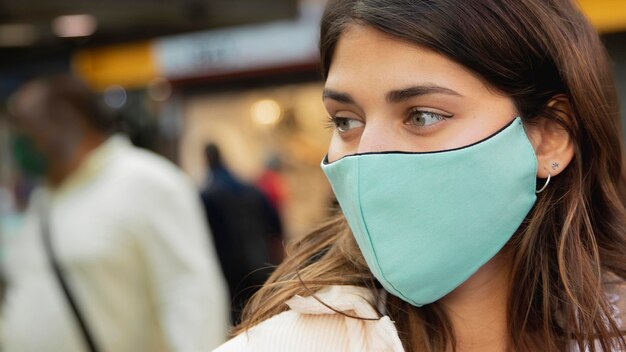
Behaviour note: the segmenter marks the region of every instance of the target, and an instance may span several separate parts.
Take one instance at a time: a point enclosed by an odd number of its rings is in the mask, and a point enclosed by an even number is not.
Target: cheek
[[[334,132],[329,145],[328,152],[328,161],[333,162],[347,155],[354,153],[351,149],[350,145],[343,140],[336,132]]]

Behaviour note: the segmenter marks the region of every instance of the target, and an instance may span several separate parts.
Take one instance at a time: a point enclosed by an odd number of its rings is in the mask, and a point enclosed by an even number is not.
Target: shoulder
[[[287,302],[290,309],[267,320],[239,335],[217,349],[216,352],[242,351],[305,351],[404,351],[393,322],[386,316],[380,317],[371,304],[373,295],[367,289],[350,286],[330,286],[309,297],[296,296]]]
[[[158,193],[165,192],[179,192],[184,189],[189,189],[193,188],[193,184],[187,175],[174,164],[165,158],[153,152],[136,147],[128,143],[124,144],[120,144],[114,167],[118,176],[121,177],[137,190],[144,190],[148,189]]]
[[[304,315],[292,310],[288,310],[267,320],[244,333],[237,336],[216,350],[217,352],[240,351],[270,351],[274,352],[287,351],[344,351],[349,350],[345,325],[339,315]]]
[[[174,164],[164,157],[151,151],[136,147],[129,143],[125,143],[127,144],[120,146],[117,159],[119,163],[124,165],[134,172],[142,174],[151,174],[155,171],[167,174],[179,174],[179,169]]]
[[[606,274],[604,279],[605,283],[604,286],[607,299],[610,306],[612,318],[622,330],[626,328],[626,283],[624,280],[613,274]]]

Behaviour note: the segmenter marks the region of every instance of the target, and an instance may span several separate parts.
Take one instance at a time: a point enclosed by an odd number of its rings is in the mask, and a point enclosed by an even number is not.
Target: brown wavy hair
[[[620,192],[624,185],[617,99],[606,53],[595,31],[571,0],[330,0],[323,17],[321,27],[320,50],[323,76],[327,75],[338,39],[347,26],[355,24],[369,26],[399,39],[437,52],[462,65],[480,77],[490,86],[511,97],[526,124],[545,118],[555,121],[568,131],[575,145],[574,159],[540,196],[526,219],[505,248],[512,253],[513,280],[508,310],[510,348],[517,351],[564,351],[572,341],[583,351],[626,351],[625,338],[613,316],[605,294],[607,274],[622,284],[626,278],[626,213]],[[369,270],[342,215],[338,213],[292,247],[289,255],[247,306],[242,324],[235,329],[235,334],[287,309],[285,301],[295,295],[310,295],[326,285],[355,285],[369,287],[376,297],[375,280]],[[443,351],[456,349],[454,332],[445,311],[437,302],[418,308],[390,295],[385,301],[387,313],[395,322],[406,351]],[[556,111],[546,103],[558,96],[568,99],[571,111]]]

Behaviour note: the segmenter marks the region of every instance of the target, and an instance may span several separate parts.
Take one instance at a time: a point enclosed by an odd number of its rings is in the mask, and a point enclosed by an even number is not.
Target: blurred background
[[[84,79],[92,89],[101,94],[106,105],[117,112],[125,129],[135,144],[155,151],[180,165],[200,186],[204,181],[206,169],[203,154],[204,144],[210,141],[219,145],[225,162],[234,173],[245,181],[256,182],[271,161],[279,169],[284,185],[284,232],[289,237],[297,237],[323,215],[329,190],[318,166],[324,152],[329,135],[325,129],[325,113],[321,104],[321,88],[317,65],[317,28],[324,1],[271,0],[182,0],[178,1],[138,0],[127,2],[116,0],[92,1],[60,0],[0,0],[0,104],[4,105],[9,94],[25,80],[44,74],[72,72]],[[0,125],[0,190],[3,216],[12,209],[22,210],[28,192],[20,189],[20,176],[12,164],[6,126]],[[15,225],[3,220],[4,233]],[[5,199],[13,192],[17,199]]]
[[[0,0],[0,114],[6,114],[7,99],[16,88],[28,79],[53,73],[72,73],[82,78],[116,116],[121,130],[128,134],[134,144],[162,155],[181,167],[195,182],[199,190],[207,183],[206,143],[214,143],[219,146],[224,164],[241,180],[264,189],[280,214],[283,238],[287,241],[299,238],[327,213],[330,205],[330,189],[319,167],[330,137],[321,97],[322,85],[318,68],[318,24],[324,4],[324,0],[96,0]],[[34,182],[16,168],[6,119],[0,118],[0,238],[10,238],[19,227]],[[579,0],[580,5],[600,33],[611,57],[622,107],[626,107],[626,0]],[[622,109],[622,127],[626,137],[626,109]]]
[[[285,238],[298,238],[327,211],[329,188],[318,166],[327,145],[330,133],[325,129],[326,115],[319,96],[322,88],[317,63],[317,40],[318,22],[324,0],[135,0],[131,1],[111,0],[88,1],[68,0],[0,0],[0,105],[4,105],[9,94],[25,80],[44,74],[72,72],[84,79],[92,89],[102,95],[107,106],[119,113],[121,122],[135,144],[153,150],[178,164],[201,186],[205,179],[204,145],[210,141],[219,145],[225,162],[235,175],[248,182],[256,182],[272,162],[284,182],[281,207]],[[626,3],[622,0],[578,0],[600,33],[613,60],[622,106],[626,105]],[[28,191],[20,189],[20,176],[13,166],[6,127],[0,123],[0,211],[3,217],[2,229],[5,233],[16,225],[17,218],[7,219],[8,213],[22,210]],[[622,109],[622,118],[626,120],[626,111]]]

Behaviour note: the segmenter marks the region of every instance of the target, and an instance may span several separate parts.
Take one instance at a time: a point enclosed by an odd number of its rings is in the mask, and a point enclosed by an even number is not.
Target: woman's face
[[[373,28],[352,24],[344,31],[337,44],[326,82],[323,100],[329,115],[333,120],[335,127],[327,156],[331,162],[350,154],[370,152],[391,151],[421,152],[453,149],[471,144],[487,137],[501,129],[518,115],[512,99],[487,86],[474,74],[460,65],[428,49],[393,38]]]

